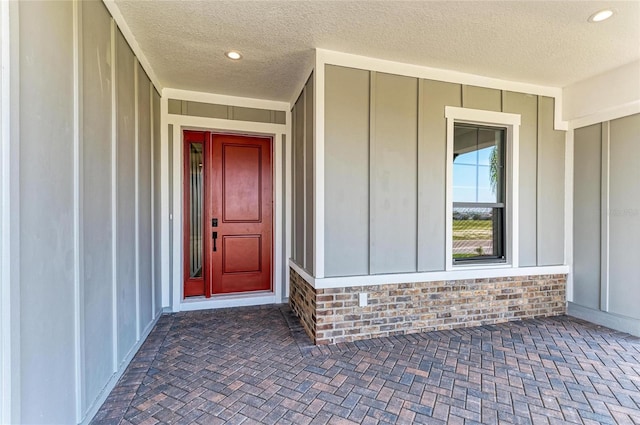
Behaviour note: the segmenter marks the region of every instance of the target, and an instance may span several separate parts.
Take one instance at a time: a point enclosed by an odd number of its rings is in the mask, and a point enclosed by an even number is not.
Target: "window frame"
[[[473,269],[518,267],[518,229],[519,135],[521,116],[516,114],[447,106],[445,106],[446,129],[446,218],[445,239],[446,243],[445,270]],[[505,195],[504,220],[504,259],[491,259],[454,263],[453,254],[453,170],[454,128],[455,124],[464,124],[476,126],[500,128],[506,129],[505,133],[504,186]]]

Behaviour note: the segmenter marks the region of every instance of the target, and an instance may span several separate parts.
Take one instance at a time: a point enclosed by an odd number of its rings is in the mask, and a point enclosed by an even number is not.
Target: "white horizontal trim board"
[[[521,116],[517,114],[508,113],[474,109],[448,106],[445,106],[445,118],[463,121],[468,121],[476,123],[486,123],[490,125],[494,125],[498,124],[503,125],[520,125],[521,121]]]
[[[543,275],[566,274],[571,273],[569,265],[513,268],[509,266],[499,267],[464,269],[458,269],[450,271],[369,275],[317,279],[312,277],[298,265],[290,260],[289,265],[306,281],[315,289],[322,289],[376,285],[421,282],[447,281],[476,279],[486,279],[506,277],[533,276]]]
[[[317,61],[317,66],[329,64],[412,77],[497,89],[551,97],[555,98],[554,126],[556,130],[567,130],[569,124],[562,119],[562,88],[538,85],[483,76],[461,72],[398,62],[322,49],[316,49]]]
[[[173,115],[169,114],[166,120],[166,125],[171,124],[175,127],[182,127],[182,130],[193,128],[194,129],[214,129],[214,131],[227,131],[236,132],[242,134],[250,134],[254,135],[259,134],[267,135],[284,134],[286,130],[285,125],[277,124],[253,122],[237,121],[215,118],[194,117],[194,116]],[[183,136],[179,133],[180,138],[173,141],[174,145],[176,143],[180,144]]]
[[[164,88],[162,91],[162,96],[169,99],[181,100],[223,105],[281,111],[288,111],[290,105],[286,102],[258,99],[234,96],[200,92],[171,88]]]

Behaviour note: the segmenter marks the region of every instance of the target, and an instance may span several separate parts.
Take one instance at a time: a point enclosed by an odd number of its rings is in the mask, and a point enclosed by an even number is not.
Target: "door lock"
[[[218,227],[218,219],[216,218],[212,218],[212,227]]]

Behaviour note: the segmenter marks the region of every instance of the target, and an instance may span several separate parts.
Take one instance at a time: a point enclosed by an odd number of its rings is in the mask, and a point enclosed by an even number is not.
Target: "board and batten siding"
[[[640,276],[638,272],[638,259],[640,259],[640,169],[639,165],[640,153],[640,114],[610,121],[609,139],[610,162],[609,167],[609,251],[608,255],[609,261],[608,277],[609,285],[609,311],[625,316],[640,320],[640,310],[638,302],[640,298]]]
[[[75,422],[75,403],[74,266],[74,148],[73,7],[72,2],[19,2],[19,106],[20,156],[19,175],[20,205],[20,264],[19,268],[20,286],[20,369],[14,372],[19,374],[20,394],[12,397],[19,397],[21,403],[20,422],[27,424],[48,423],[67,424]]]
[[[418,79],[381,73],[372,73],[371,78],[370,119],[370,165],[369,169],[370,193],[370,263],[369,268],[371,274],[416,271],[417,265],[417,121],[417,96]],[[345,156],[343,160],[350,160]]]
[[[159,204],[152,210],[152,192],[159,193],[159,175],[152,175],[159,167],[159,140],[160,98],[101,0],[71,2],[20,2],[18,6],[19,27],[20,133],[20,337],[20,394],[11,395],[21,400],[20,423],[70,424],[87,420],[98,408],[131,358],[160,311],[159,294],[160,275],[153,273],[152,264],[160,264],[157,251],[152,248],[153,224],[159,223]]]
[[[309,78],[291,111],[292,121],[292,192],[293,196],[292,205],[293,210],[292,221],[293,232],[292,241],[292,260],[312,276],[314,272],[314,148],[314,78],[313,73]]]
[[[84,248],[89,255],[84,254],[84,329],[83,336],[85,343],[83,369],[85,387],[81,411],[85,411],[101,392],[113,373],[112,329],[113,325],[112,226],[112,92],[113,84],[111,76],[111,18],[103,4],[96,2],[84,2],[82,9],[82,25],[83,43],[82,60],[83,114],[83,151],[82,166],[84,170],[83,191],[83,218]]]
[[[574,130],[574,184],[573,255],[574,291],[573,302],[594,309],[600,309],[601,251],[601,206],[602,188],[601,184],[602,174],[602,131],[603,125],[599,123],[594,125]]]
[[[574,133],[574,202],[573,217],[574,223],[573,250],[574,272],[574,296],[568,312],[588,320],[640,335],[640,312],[637,302],[640,298],[640,278],[637,272],[637,264],[640,257],[640,169],[637,162],[640,157],[640,113],[576,129]]]
[[[444,114],[445,105],[521,114],[519,177],[519,266],[544,266],[564,264],[564,168],[565,132],[554,130],[554,100],[547,97],[381,73],[326,64],[325,78],[325,277],[445,270],[446,120]]]
[[[325,246],[325,273],[330,276],[368,275],[369,271],[369,133],[370,72],[349,68],[327,67],[325,74],[325,121],[332,124],[325,127],[325,168],[332,171],[325,174],[325,193],[332,193],[331,202],[325,203],[325,239],[331,242]],[[343,247],[349,247],[348,257]]]

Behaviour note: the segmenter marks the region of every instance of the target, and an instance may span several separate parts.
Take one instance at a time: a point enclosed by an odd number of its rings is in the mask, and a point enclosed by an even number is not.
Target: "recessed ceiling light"
[[[229,51],[225,52],[225,56],[230,59],[233,60],[238,60],[242,59],[242,55],[240,52],[231,50],[233,51]]]
[[[611,9],[604,9],[593,14],[588,18],[588,22],[594,23],[601,22],[607,19],[608,19],[614,15],[614,11]]]

